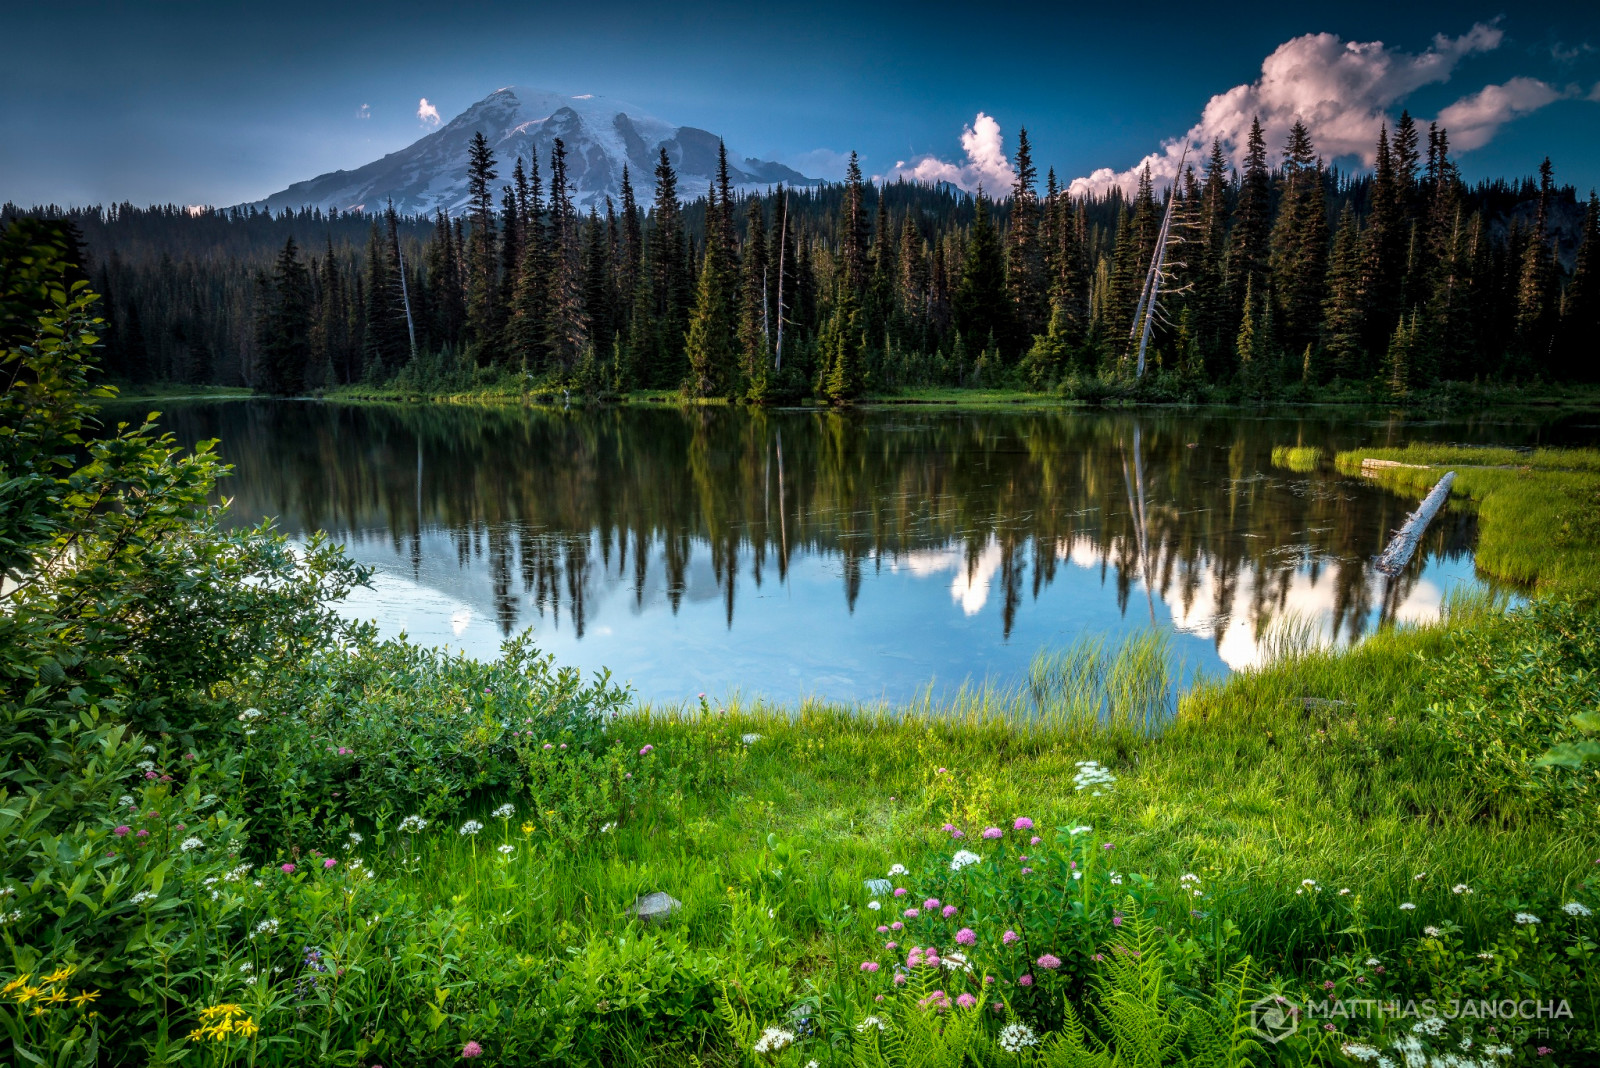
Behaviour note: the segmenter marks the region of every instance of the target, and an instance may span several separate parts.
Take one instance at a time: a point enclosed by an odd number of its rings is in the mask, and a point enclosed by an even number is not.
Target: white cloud
[[[1252,118],[1259,116],[1270,157],[1276,160],[1295,120],[1306,122],[1320,155],[1328,159],[1355,157],[1370,167],[1379,130],[1392,108],[1421,87],[1448,81],[1462,58],[1498,48],[1504,35],[1496,25],[1479,23],[1458,38],[1436,35],[1430,48],[1413,55],[1376,42],[1346,41],[1331,33],[1309,34],[1285,42],[1263,61],[1260,79],[1210,98],[1197,125],[1125,171],[1102,168],[1070,183],[1074,195],[1105,191],[1115,185],[1131,192],[1147,163],[1159,185],[1176,176],[1180,157],[1186,145],[1196,165],[1208,154],[1212,140],[1217,138],[1236,167],[1242,162]],[[1515,78],[1500,86],[1489,86],[1443,109],[1438,119],[1450,132],[1452,146],[1464,151],[1485,145],[1501,123],[1545,105],[1563,95],[1537,79]]]
[[[1540,80],[1518,76],[1500,85],[1490,85],[1477,92],[1459,100],[1440,111],[1437,121],[1448,130],[1452,147],[1464,151],[1481,147],[1489,142],[1503,123],[1543,107],[1565,95]]]
[[[882,182],[903,179],[929,183],[948,182],[971,193],[981,187],[992,196],[1003,196],[1008,192],[1015,178],[1015,173],[1004,152],[1001,128],[995,119],[980,111],[971,125],[964,127],[961,142],[967,158],[964,164],[949,163],[930,153],[909,162],[899,161],[887,174],[876,177]]]
[[[789,155],[782,161],[796,170],[809,177],[833,180],[839,180],[845,178],[849,157],[849,152],[839,152],[826,148],[818,148],[802,153]]]
[[[359,119],[370,119],[371,115],[370,104],[363,103],[358,108],[355,116]]]
[[[425,97],[420,100],[417,116],[424,125],[438,126],[442,120],[436,105],[430,104]]]

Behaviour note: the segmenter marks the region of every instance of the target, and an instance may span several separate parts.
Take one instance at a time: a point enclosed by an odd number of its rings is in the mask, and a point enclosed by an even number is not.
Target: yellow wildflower
[[[37,987],[29,985],[25,985],[18,990],[14,995],[19,1004],[25,1004],[41,995],[41,990]]]
[[[25,973],[15,978],[0,989],[0,996],[9,996],[15,991],[26,985],[31,977],[31,973]]]
[[[69,999],[64,990],[57,987],[50,989],[48,994],[41,998],[41,1003],[58,1004],[64,1002]]]
[[[72,997],[73,1004],[80,1008],[98,998],[101,993],[97,990],[91,991],[85,990]]]
[[[47,985],[51,985],[62,982],[70,977],[76,970],[75,966],[67,965],[59,968],[54,972],[42,979],[42,982]]]

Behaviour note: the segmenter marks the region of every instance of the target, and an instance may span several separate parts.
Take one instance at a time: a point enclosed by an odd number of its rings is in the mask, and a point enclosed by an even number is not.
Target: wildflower
[[[1420,881],[1427,877],[1424,871],[1423,873],[1419,873],[1413,876],[1414,881]]]
[[[794,1042],[795,1036],[793,1032],[777,1027],[769,1027],[764,1030],[761,1036],[754,1045],[753,1050],[757,1053],[777,1052]]]
[[[520,828],[522,834],[526,836],[532,834],[535,828],[534,824],[531,822],[523,822]]]
[[[881,903],[877,900],[870,900],[867,906],[870,910],[877,911],[881,909]]]
[[[492,813],[493,817],[505,820],[515,817],[515,806],[509,802],[500,806]]]
[[[599,833],[604,834],[611,833],[615,828],[617,824],[613,821],[609,821],[601,826]]]
[[[120,825],[113,829],[113,833],[118,837],[124,837],[130,833],[131,829],[128,825]]]
[[[1079,792],[1096,787],[1112,787],[1117,779],[1110,771],[1095,761],[1080,761],[1075,765],[1078,769],[1074,776],[1074,786]],[[1099,796],[1102,791],[1095,789],[1092,796]]]
[[[943,908],[941,913],[944,919],[948,919],[953,918],[959,911],[957,907],[953,905],[948,905]]]
[[[1124,921],[1124,917],[1119,913],[1114,913],[1112,919],[1113,926],[1120,927]]]
[[[888,876],[893,877],[898,875],[907,874],[907,870],[904,865],[898,863],[891,866],[888,872]]]
[[[544,743],[542,747],[544,751],[549,751],[554,749],[554,745],[551,743]],[[641,749],[641,753],[643,752]]]
[[[1573,901],[1562,906],[1562,911],[1571,916],[1578,918],[1586,918],[1592,915],[1592,910],[1579,902]]]
[[[287,863],[287,862],[280,865],[280,870],[286,874],[291,874],[296,870],[296,866],[292,863]]]
[[[1045,954],[1039,958],[1036,962],[1038,966],[1047,970],[1053,970],[1059,968],[1062,962],[1059,958],[1051,954]]]
[[[1029,843],[1032,846],[1040,845],[1043,839],[1036,835],[1030,838]]]
[[[875,929],[877,933],[882,934],[886,934],[889,929],[886,925],[878,925]]]
[[[956,1000],[956,1004],[963,1009],[970,1009],[977,1005],[977,999],[970,993],[961,993]]]
[[[1034,870],[1030,867],[1024,867],[1020,869],[1020,874],[1025,875],[1032,874]],[[1074,872],[1074,878],[1080,878],[1081,873]]]
[[[1010,945],[1020,940],[1020,936],[1013,930],[1007,929],[1002,936],[1002,943],[1006,945]]]
[[[922,907],[929,910],[934,910],[939,908],[941,903],[940,903],[939,899],[931,897],[925,900]]]
[[[904,926],[902,922],[898,920],[896,920],[889,925],[891,929],[897,931],[902,930]]]
[[[474,836],[482,830],[483,826],[479,821],[473,820],[467,820],[458,830],[458,836]]]
[[[1112,871],[1109,876],[1109,880],[1112,885],[1122,885],[1123,879],[1122,874]]]
[[[1474,892],[1466,883],[1458,883],[1452,887],[1452,893],[1459,895],[1462,894],[1470,894]]]
[[[1380,1050],[1372,1046],[1356,1042],[1349,1042],[1342,1045],[1342,1049],[1345,1054],[1355,1060],[1367,1063],[1380,1057]]]
[[[959,871],[968,866],[980,862],[982,858],[978,854],[965,850],[959,850],[952,858],[950,865],[950,871]]]
[[[184,852],[190,852],[204,847],[204,843],[200,838],[191,836],[185,839],[180,845],[180,850]]]
[[[324,870],[329,870],[336,866],[337,862],[335,859],[330,857],[324,860],[323,865]]]
[[[893,983],[897,986],[903,986],[907,981],[907,976],[903,973],[896,973],[893,979]]]
[[[874,1028],[880,1031],[885,1030],[885,1026],[882,1020],[873,1014],[866,1017],[855,1026],[856,1031],[862,1033]]]
[[[898,947],[897,942],[890,941],[885,944],[885,951],[895,951]]]
[[[863,961],[860,966],[860,971],[867,973],[876,973],[880,968],[879,962],[873,961]]]
[[[1034,1032],[1026,1024],[1018,1023],[1012,1023],[1001,1030],[998,1041],[1002,1049],[1013,1054],[1018,1054],[1025,1048],[1036,1045],[1038,1040]]]
[[[917,908],[912,907],[904,910],[903,916],[908,919],[912,919],[917,918],[920,914]]]
[[[461,1057],[465,1059],[475,1058],[482,1055],[484,1051],[478,1042],[469,1040],[464,1046],[462,1052]]]
[[[975,945],[977,940],[975,932],[969,928],[962,928],[957,933],[955,937],[956,942],[961,945],[968,946]]]
[[[1019,831],[1030,831],[1034,829],[1034,823],[1029,817],[1018,817],[1014,822],[1013,829]]]
[[[643,756],[653,752],[654,748],[653,744],[647,744],[639,750],[639,755]],[[786,1031],[781,1033],[787,1033]]]
[[[1003,835],[1003,831],[997,827],[988,827],[982,833],[983,839],[1000,839]]]
[[[1414,910],[1417,906],[1413,903],[1409,902],[1404,902],[1399,905],[1399,910],[1408,911]]]
[[[1034,981],[1031,974],[1024,974],[1017,979],[1018,985],[1024,987],[1030,987]]]
[[[1478,958],[1486,961],[1494,959],[1495,954],[1491,952],[1485,951],[1477,954]]]
[[[119,805],[126,807],[136,807],[136,802],[131,795],[124,795],[119,798]]]
[[[131,904],[136,906],[142,904],[146,901],[154,899],[157,895],[150,891],[139,891],[133,895],[129,900]]]
[[[1347,888],[1342,888],[1337,892],[1341,896],[1346,896],[1350,895],[1351,891]]]
[[[907,891],[904,887],[900,887],[893,890],[893,896],[897,898],[906,896]]]
[[[258,718],[264,714],[261,710],[254,708],[247,708],[236,718],[243,723]]]
[[[1070,829],[1069,835],[1076,836],[1080,834],[1092,832],[1093,828],[1087,825],[1079,825]]]
[[[1537,925],[1541,922],[1540,918],[1533,914],[1526,912],[1519,912],[1514,915],[1514,920],[1517,924],[1527,926]]]
[[[1441,1035],[1447,1028],[1447,1022],[1443,1017],[1431,1016],[1420,1020],[1411,1027],[1412,1032],[1418,1034],[1424,1034],[1434,1037]]]

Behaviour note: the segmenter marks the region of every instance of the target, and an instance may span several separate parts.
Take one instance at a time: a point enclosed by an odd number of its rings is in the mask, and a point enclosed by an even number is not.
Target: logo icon
[[[1252,1030],[1259,1036],[1269,1042],[1276,1043],[1293,1035],[1298,1029],[1299,1013],[1296,1007],[1286,999],[1277,996],[1260,999],[1251,1005],[1250,1009]]]

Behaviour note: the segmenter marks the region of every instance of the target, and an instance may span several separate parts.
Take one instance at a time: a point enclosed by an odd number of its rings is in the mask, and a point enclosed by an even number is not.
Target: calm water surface
[[[1332,450],[1419,440],[1509,444],[1592,439],[1593,429],[1574,424],[1416,423],[1333,414],[1253,418],[1231,413],[1106,413],[889,408],[848,413],[635,407],[589,411],[350,406],[304,401],[168,402],[162,420],[185,443],[215,436],[236,473],[223,485],[240,523],[274,515],[290,535],[325,528],[379,574],[348,609],[415,640],[493,657],[502,638],[527,627],[561,663],[611,670],[647,700],[678,701],[703,693],[894,700],[968,681],[1014,682],[1040,648],[1155,626],[1171,629],[1184,668],[1217,674],[1258,663],[1264,632],[1288,613],[1312,620],[1326,638],[1348,643],[1385,622],[1433,619],[1451,588],[1474,585],[1475,515],[1459,504],[1440,514],[1405,575],[1386,582],[1370,564],[1413,503],[1328,467],[1301,473],[1273,465],[1273,446],[1305,444]]]

